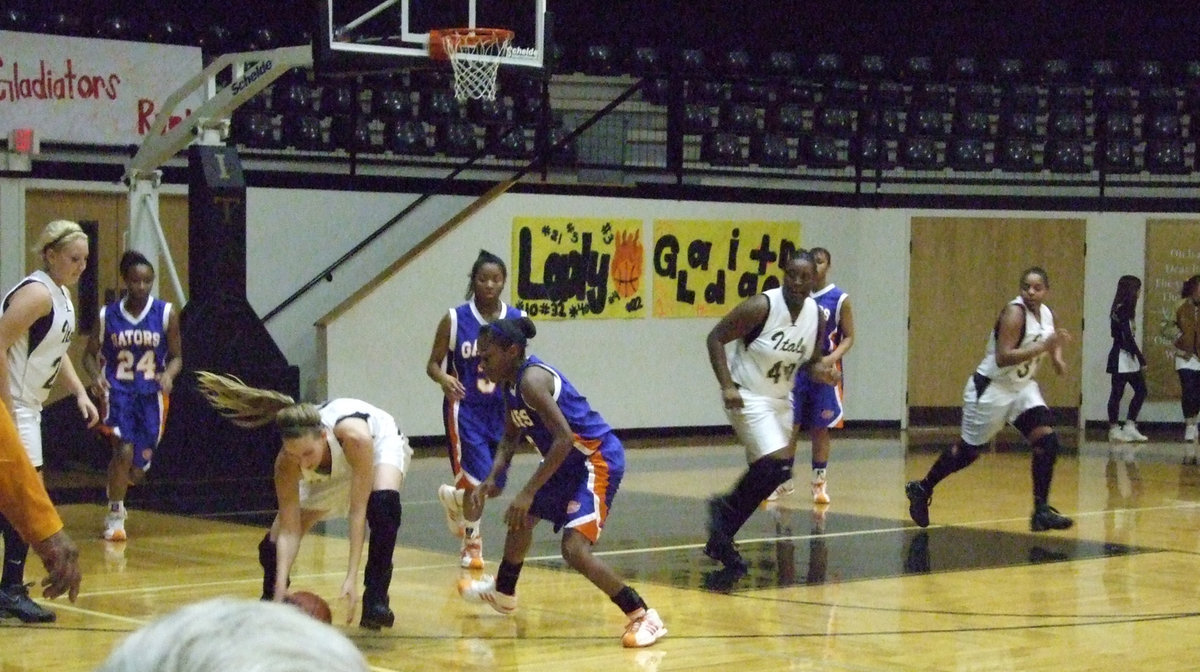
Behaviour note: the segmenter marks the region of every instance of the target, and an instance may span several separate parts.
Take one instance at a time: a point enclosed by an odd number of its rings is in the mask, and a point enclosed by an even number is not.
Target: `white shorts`
[[[781,450],[788,446],[793,420],[793,405],[790,396],[782,399],[760,395],[742,389],[743,409],[726,409],[726,414],[739,440],[744,446],[747,462],[751,463],[768,454]]]
[[[1177,356],[1175,358],[1175,370],[1200,370],[1200,359],[1193,355],[1185,358]]]
[[[348,474],[346,478],[332,479],[315,482],[300,482],[299,487],[300,508],[304,510],[323,511],[322,520],[345,518],[348,515],[352,476]],[[412,454],[412,450],[406,437],[396,432],[393,426],[393,431],[375,443],[373,466],[388,465],[398,468],[402,475],[406,473]]]
[[[41,411],[17,405],[14,414],[19,435],[27,454],[35,468],[41,468],[44,462],[44,458],[41,429]]]
[[[1046,405],[1036,382],[1029,381],[1017,389],[1006,387],[994,381],[987,385],[981,398],[977,393],[974,374],[968,380],[964,392],[964,397],[961,436],[962,440],[970,445],[979,446],[986,444],[1008,423],[1012,422],[1023,413],[1033,408]]]
[[[1127,373],[1136,373],[1141,371],[1141,365],[1135,356],[1126,351],[1122,350],[1118,354],[1118,373],[1124,374]]]

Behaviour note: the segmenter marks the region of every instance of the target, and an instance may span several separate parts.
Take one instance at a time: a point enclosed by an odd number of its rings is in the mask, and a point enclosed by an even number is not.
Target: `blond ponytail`
[[[256,428],[274,422],[285,439],[321,431],[322,422],[318,411],[312,404],[298,403],[290,396],[274,391],[251,387],[236,377],[218,374],[206,371],[198,371],[197,376],[200,391],[214,408],[236,425],[247,428]]]

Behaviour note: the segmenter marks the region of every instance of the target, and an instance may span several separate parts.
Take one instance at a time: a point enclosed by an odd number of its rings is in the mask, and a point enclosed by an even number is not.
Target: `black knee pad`
[[[763,457],[750,464],[748,475],[750,480],[758,483],[765,487],[769,483],[772,490],[792,477],[792,467],[794,460]]]
[[[777,487],[792,478],[793,460],[777,459],[765,459],[766,464],[764,469],[767,479],[774,483]]]
[[[1017,428],[1024,437],[1028,437],[1033,430],[1038,427],[1051,427],[1055,425],[1053,412],[1047,406],[1038,406],[1029,409],[1020,414],[1013,422],[1014,427]]]
[[[398,490],[377,490],[370,493],[367,504],[366,519],[372,531],[387,529],[395,530],[400,527],[402,516],[402,507]]]
[[[263,570],[262,592],[261,599],[265,601],[271,600],[274,594],[277,568],[276,564],[277,558],[277,544],[270,539],[269,531],[263,538],[258,546],[258,554],[260,565]]]
[[[1035,453],[1039,453],[1050,459],[1056,459],[1060,446],[1056,432],[1052,432],[1032,442]]]
[[[263,538],[258,546],[259,560],[260,564],[264,569],[268,569],[274,572],[277,555],[277,548],[276,543],[271,540],[268,532]]]

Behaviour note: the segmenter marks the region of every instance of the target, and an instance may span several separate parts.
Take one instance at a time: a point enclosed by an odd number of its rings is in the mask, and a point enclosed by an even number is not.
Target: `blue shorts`
[[[103,422],[122,443],[129,444],[133,447],[133,465],[144,471],[148,470],[153,456],[153,452],[162,436],[168,404],[167,397],[160,392],[152,394],[137,394],[111,389],[107,396],[107,408]]]
[[[587,455],[575,449],[552,476],[535,494],[530,510],[531,515],[553,523],[555,532],[565,527],[575,529],[594,543],[598,540],[624,472],[624,451],[619,439],[610,434],[599,442],[599,449]]]
[[[448,444],[447,448],[452,467],[454,484],[456,488],[474,487],[487,478],[493,466],[495,452],[503,432],[503,416],[502,411],[494,418],[482,418],[480,410],[464,405],[459,401],[452,402],[446,401],[444,405],[444,423]],[[501,488],[506,487],[507,471],[497,476],[496,485]]]
[[[828,428],[839,428],[843,426],[842,390],[840,385],[830,385],[812,380],[805,372],[797,375],[793,395],[793,410],[794,424],[805,430]]]

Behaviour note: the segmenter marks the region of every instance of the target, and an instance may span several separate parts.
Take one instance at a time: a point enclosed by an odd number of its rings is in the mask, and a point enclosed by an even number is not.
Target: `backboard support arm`
[[[189,79],[165,100],[148,133],[129,164],[123,179],[129,188],[129,227],[125,242],[127,248],[141,251],[156,267],[165,266],[181,304],[185,302],[185,295],[159,219],[159,188],[162,174],[159,167],[192,143],[219,145],[228,137],[231,113],[291,69],[312,66],[312,45],[303,45],[261,51],[226,54],[216,59],[202,71]],[[204,100],[189,116],[179,106],[199,91],[203,92]],[[226,69],[230,70],[229,84],[218,88],[218,78]],[[167,128],[172,116],[182,119],[175,126]]]

